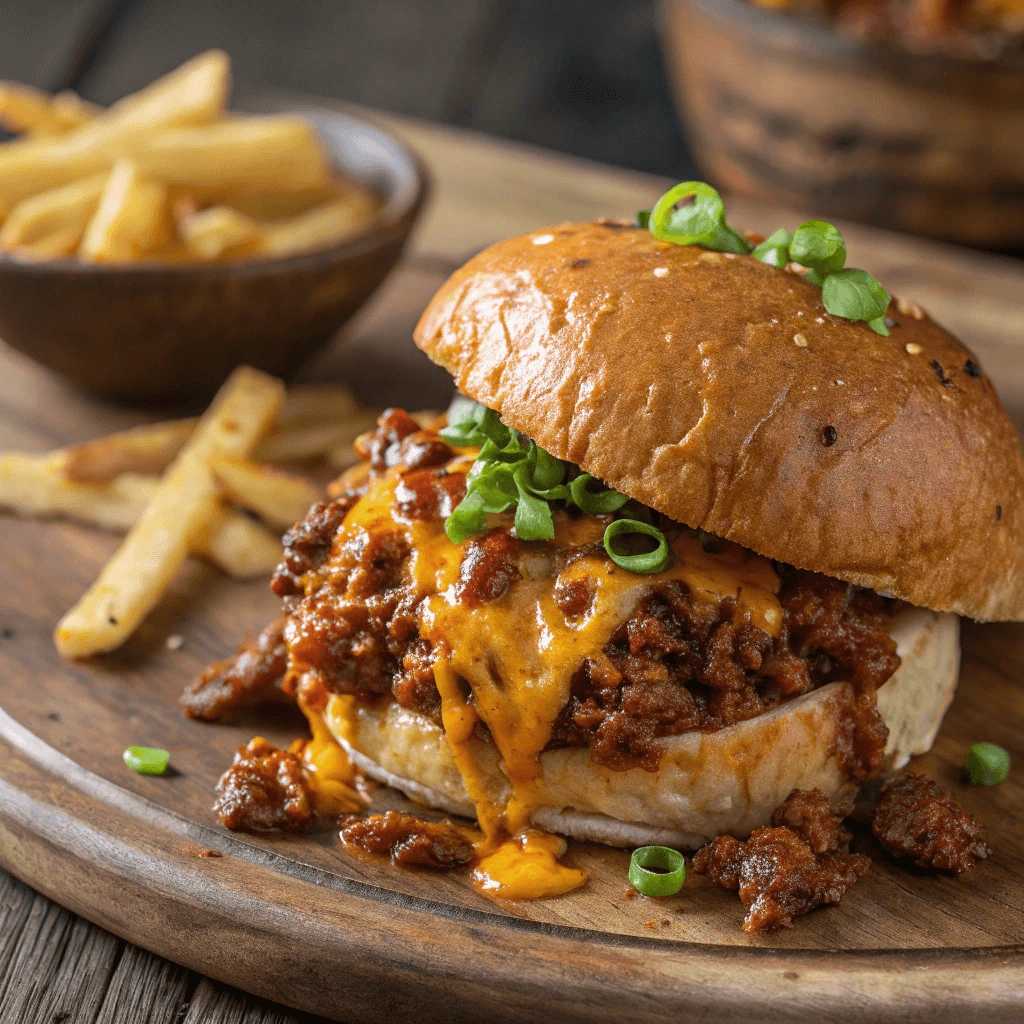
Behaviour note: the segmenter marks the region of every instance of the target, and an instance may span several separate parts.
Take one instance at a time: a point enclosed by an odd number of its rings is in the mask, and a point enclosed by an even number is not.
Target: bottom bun
[[[573,747],[547,751],[541,755],[540,803],[530,819],[539,827],[579,839],[623,847],[654,843],[693,849],[722,833],[743,837],[769,821],[772,813],[794,789],[820,789],[837,807],[851,804],[857,789],[837,762],[837,747],[852,691],[848,683],[830,683],[754,718],[716,731],[687,733],[660,740],[663,752],[658,771],[614,771],[591,761],[588,748]],[[878,692],[878,708],[889,729],[883,770],[891,772],[931,746],[955,690],[959,668],[959,620],[954,616],[908,607],[895,616],[892,632],[902,664]],[[344,724],[326,716],[327,724],[364,774],[404,792],[412,800],[454,814],[475,818],[474,808],[453,758],[443,729],[426,717],[392,703],[383,708],[358,707]],[[494,744],[473,739],[474,758],[489,796],[501,805],[510,793]]]

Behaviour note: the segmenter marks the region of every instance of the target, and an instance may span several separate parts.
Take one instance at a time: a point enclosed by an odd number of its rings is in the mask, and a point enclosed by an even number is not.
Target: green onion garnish
[[[790,261],[790,247],[793,237],[785,228],[780,228],[752,250],[751,255],[762,262],[781,269],[785,268]]]
[[[589,474],[582,473],[569,484],[569,490],[572,503],[585,512],[593,514],[607,514],[617,511],[629,500],[627,496],[610,489],[594,492],[588,489],[591,482],[596,479]]]
[[[850,320],[864,320],[877,333],[888,337],[889,331],[884,319],[891,297],[874,277],[863,270],[848,268],[830,274],[822,284],[823,302],[827,311]]]
[[[984,742],[974,744],[969,750],[966,761],[966,769],[971,783],[981,785],[996,785],[1003,782],[1007,777],[1010,765],[1009,754],[1005,749],[995,744]]]
[[[822,301],[828,313],[853,321],[864,321],[878,334],[889,336],[884,317],[891,298],[878,281],[865,271],[844,267],[847,253],[844,239],[836,227],[827,221],[807,220],[791,235],[781,228],[753,249],[745,237],[727,224],[724,204],[718,192],[707,183],[690,181],[679,184],[664,194],[649,215],[637,217],[641,227],[647,227],[656,238],[680,244],[700,246],[711,250],[751,255],[763,262],[781,269],[794,262],[808,269],[805,280],[822,287]],[[677,209],[675,204],[691,196],[693,203]]]
[[[613,563],[633,573],[648,574],[661,572],[666,568],[669,560],[669,548],[666,539],[660,530],[649,524],[629,519],[620,519],[609,524],[604,534],[604,546]],[[614,539],[627,535],[643,534],[658,541],[654,551],[638,554],[621,554],[614,549]]]
[[[139,774],[158,776],[165,773],[169,765],[169,752],[163,749],[139,746],[132,746],[123,751],[123,760],[128,767]]]
[[[664,846],[647,846],[636,849],[632,854],[628,873],[628,879],[632,886],[644,896],[653,897],[670,896],[680,892],[685,880],[685,860],[682,854],[675,850]]]
[[[467,475],[467,495],[445,521],[446,534],[457,545],[487,529],[487,515],[513,511],[516,536],[523,540],[548,540],[554,538],[554,525],[550,502],[562,501],[589,514],[614,514],[629,501],[628,496],[607,488],[593,491],[597,479],[556,458],[517,431],[504,426],[495,412],[460,395],[449,411],[449,423],[439,434],[459,447],[480,447],[479,453]],[[613,523],[605,533],[605,548],[611,558],[621,567],[636,573],[660,572],[668,562],[668,546],[662,533],[653,526],[626,519]],[[638,555],[620,555],[610,545],[615,536],[626,533],[643,533],[659,541],[656,551]]]
[[[724,204],[717,190],[704,182],[690,181],[676,185],[661,197],[650,213],[649,229],[656,238],[684,245],[698,245],[709,249],[748,255],[752,247],[744,237],[726,223]],[[693,196],[693,203],[677,209],[675,204]]]

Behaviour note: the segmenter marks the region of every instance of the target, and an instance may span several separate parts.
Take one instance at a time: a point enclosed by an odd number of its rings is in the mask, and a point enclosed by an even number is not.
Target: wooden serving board
[[[520,904],[488,902],[460,877],[355,860],[340,851],[333,837],[256,837],[223,831],[210,810],[214,785],[236,747],[258,733],[282,744],[305,731],[298,713],[255,713],[228,727],[186,721],[176,703],[184,684],[267,622],[278,604],[264,583],[235,584],[201,563],[190,563],[163,602],[121,652],[80,665],[61,662],[51,642],[52,625],[83,591],[118,543],[116,538],[75,525],[0,519],[0,863],[31,885],[123,938],[216,978],[293,1006],[345,1021],[819,1021],[953,1022],[1024,1019],[1024,773],[1018,769],[996,789],[963,786],[959,771],[970,743],[985,739],[1003,745],[1024,766],[1024,626],[965,624],[962,683],[934,750],[919,763],[987,824],[996,855],[960,881],[897,867],[862,829],[853,846],[873,856],[873,868],[838,907],[815,911],[784,932],[752,939],[742,934],[740,900],[692,876],[679,896],[654,902],[628,894],[626,852],[572,843],[568,859],[591,873],[586,888],[556,900]],[[488,240],[559,220],[630,213],[660,195],[664,182],[393,119],[384,119],[420,150],[435,176],[435,197],[408,258],[361,317],[350,335],[307,372],[308,379],[349,382],[366,402],[436,407],[447,401],[451,384],[411,346],[410,331],[422,306],[451,269]],[[869,267],[895,291],[922,303],[964,338],[996,381],[1018,423],[1024,419],[1021,270],[1014,262],[849,227],[851,264]],[[43,450],[146,419],[74,394],[23,359],[0,348],[0,449]],[[174,771],[162,779],[133,775],[120,761],[124,746],[137,743],[167,747]],[[800,222],[797,216],[735,205],[730,219],[762,230]],[[402,797],[381,788],[376,807],[409,807]],[[185,640],[175,651],[164,643],[171,633]]]

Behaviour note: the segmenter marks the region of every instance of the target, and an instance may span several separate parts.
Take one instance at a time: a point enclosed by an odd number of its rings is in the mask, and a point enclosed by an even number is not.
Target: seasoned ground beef
[[[271,590],[282,598],[302,593],[301,578],[303,574],[320,566],[326,561],[330,553],[333,538],[348,512],[359,498],[358,493],[353,491],[331,501],[318,502],[312,506],[304,518],[287,532],[283,538],[284,556],[271,581]]]
[[[451,824],[427,822],[408,814],[388,812],[361,818],[353,818],[343,822],[340,834],[341,844],[370,854],[388,856],[395,863],[445,869],[466,865],[473,855],[473,846]]]
[[[472,608],[498,599],[504,595],[512,584],[521,577],[517,559],[519,544],[507,529],[494,529],[470,541],[461,562],[459,583],[456,592],[457,598]]]
[[[731,836],[719,836],[693,856],[692,867],[697,874],[704,874],[725,889],[737,890],[748,911],[742,929],[749,933],[792,926],[793,918],[824,904],[838,904],[849,887],[871,867],[868,858],[848,852],[850,833],[843,827],[841,816],[831,811],[826,797],[819,791],[795,791],[773,814],[771,827],[756,829],[745,843]]]
[[[283,635],[286,618],[281,616],[263,630],[255,644],[243,644],[234,658],[225,659],[212,663],[196,681],[187,688],[181,699],[182,706],[187,717],[209,721],[226,721],[235,710],[254,706],[282,697],[280,686],[287,667],[287,649]]]
[[[588,660],[574,679],[572,697],[557,720],[550,746],[589,745],[596,762],[621,770],[637,766],[656,771],[659,757],[657,738],[689,731],[721,728],[763,713],[782,701],[834,680],[849,680],[853,686],[850,709],[842,724],[841,761],[852,777],[863,778],[878,768],[888,734],[875,705],[875,691],[900,664],[888,629],[892,619],[878,595],[821,575],[782,567],[780,599],[783,609],[783,629],[774,639],[756,626],[733,624],[733,608],[727,603],[717,606],[695,598],[682,583],[674,581],[655,586],[631,619],[617,631],[601,657]],[[586,598],[570,594],[571,607],[584,606]]]
[[[258,832],[278,831],[295,832],[309,831],[320,823],[313,787],[305,771],[301,757],[289,751],[278,749],[261,737],[257,737],[236,752],[233,765],[223,774],[217,785],[214,812],[228,829]]]
[[[992,854],[984,829],[970,814],[966,812],[949,792],[941,789],[933,781],[918,773],[908,773],[890,781],[885,786],[872,822],[872,829],[877,839],[890,854],[897,857],[912,857],[917,866],[961,874]]]
[[[587,746],[594,761],[617,770],[658,767],[660,738],[694,730],[714,730],[757,716],[783,701],[833,681],[848,681],[837,754],[851,778],[862,779],[878,768],[888,734],[876,708],[875,691],[900,664],[889,631],[892,617],[885,601],[873,593],[812,573],[778,565],[783,624],[775,637],[738,615],[731,599],[720,603],[693,594],[683,582],[654,578],[633,613],[600,652],[585,659],[572,680],[570,698],[555,721],[549,747]],[[291,677],[311,672],[328,692],[375,700],[389,697],[440,722],[440,701],[432,672],[437,653],[420,631],[424,572],[412,535],[438,537],[445,518],[465,495],[468,463],[432,429],[423,429],[405,411],[392,409],[381,415],[377,430],[357,442],[367,470],[342,481],[343,494],[316,505],[284,538],[285,554],[271,586],[287,602],[284,634]],[[499,601],[522,581],[552,578],[553,600],[571,626],[589,614],[597,589],[592,576],[564,571],[583,558],[608,559],[600,540],[607,518],[575,516],[575,527],[594,525],[594,529],[566,529],[572,543],[518,541],[509,516],[463,546],[458,579],[448,598],[474,609]],[[199,693],[273,694],[273,686],[235,683],[250,670],[239,662],[211,667],[189,704],[198,708]],[[352,507],[383,474],[395,482],[390,514],[341,526]],[[685,528],[660,519],[671,540]],[[725,543],[706,536],[708,547]]]

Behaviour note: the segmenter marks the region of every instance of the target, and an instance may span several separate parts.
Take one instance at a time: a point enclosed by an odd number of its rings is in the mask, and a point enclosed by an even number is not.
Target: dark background
[[[232,56],[238,97],[269,88],[301,90],[523,141],[606,162],[684,179],[697,176],[670,94],[658,43],[657,0],[0,0],[0,76],[49,89],[74,88],[90,99],[107,105],[204,49],[220,46]]]

